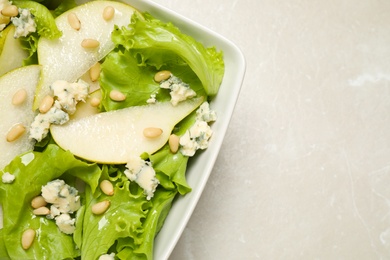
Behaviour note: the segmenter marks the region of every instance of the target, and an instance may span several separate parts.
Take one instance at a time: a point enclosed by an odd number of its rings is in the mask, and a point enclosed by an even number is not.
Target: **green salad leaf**
[[[197,94],[197,96],[206,96],[201,83],[196,75],[187,64],[177,64],[175,59],[169,59],[159,65],[155,64],[147,64],[139,63],[133,52],[117,48],[107,56],[102,64],[102,71],[100,77],[100,84],[103,96],[102,103],[104,110],[109,111],[132,106],[147,105],[146,101],[150,98],[151,94],[156,94],[156,99],[161,102],[170,100],[169,90],[160,88],[158,83],[154,82],[154,76],[158,70],[156,67],[170,70],[176,76],[180,78],[192,88]],[[109,97],[110,91],[116,89],[127,95],[126,101],[120,102],[112,101]]]
[[[37,2],[25,0],[17,0],[13,1],[13,4],[20,8],[29,9],[34,16],[35,21],[37,25],[37,32],[40,36],[51,39],[55,39],[61,37],[62,33],[57,27],[53,16],[49,9],[45,6]]]
[[[0,201],[3,207],[4,219],[3,238],[3,242],[11,259],[56,259],[73,258],[79,255],[79,251],[75,248],[72,236],[62,233],[57,227],[54,221],[50,221],[44,217],[34,217],[30,204],[32,199],[36,196],[40,194],[41,187],[51,180],[59,178],[64,179],[70,186],[75,186],[76,176],[88,184],[92,189],[96,190],[101,170],[96,164],[90,164],[77,160],[70,152],[66,152],[55,145],[49,145],[42,153],[38,152],[29,152],[17,157],[2,171],[1,175],[8,172],[15,176],[15,181],[11,184],[0,183],[1,196]],[[29,250],[23,250],[20,243],[22,234],[28,228],[32,228],[39,231],[37,242],[33,244]],[[17,194],[22,194],[25,196],[21,197]]]
[[[138,60],[140,64],[145,64],[154,65],[158,70],[167,63],[187,64],[197,76],[202,84],[205,91],[208,96],[212,96],[216,95],[223,78],[224,70],[224,64],[222,52],[218,52],[215,47],[205,48],[202,43],[183,33],[171,23],[165,23],[153,17],[146,12],[142,17],[137,14],[133,15],[129,26],[115,29],[112,36],[114,43],[123,46],[126,50],[131,50]]]

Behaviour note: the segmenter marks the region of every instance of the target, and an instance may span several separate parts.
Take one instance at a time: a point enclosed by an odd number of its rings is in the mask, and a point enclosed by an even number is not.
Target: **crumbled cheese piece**
[[[166,80],[162,81],[160,84],[160,88],[166,89],[170,89],[171,101],[172,105],[176,106],[178,103],[192,97],[196,96],[196,92],[190,88],[190,86],[177,77],[173,75],[171,75],[171,77]]]
[[[115,258],[115,253],[110,253],[112,254],[105,254],[100,256],[98,260],[114,260]]]
[[[30,134],[29,139],[35,139],[38,143],[47,136],[51,124],[56,124],[61,125],[65,123],[69,120],[69,114],[73,114],[76,110],[76,106],[78,102],[82,101],[84,102],[87,97],[89,89],[89,85],[81,79],[74,83],[70,83],[66,81],[62,80],[55,81],[50,87],[54,95],[57,99],[54,103],[53,107],[49,111],[45,113],[40,113],[35,117],[33,122],[30,128]]]
[[[149,99],[147,101],[148,104],[152,104],[156,103],[156,94],[151,94]]]
[[[50,219],[53,219],[61,214],[60,210],[54,205],[51,205],[50,208],[50,215],[48,215],[49,220]]]
[[[135,156],[130,159],[126,165],[126,169],[124,173],[130,181],[135,181],[140,187],[144,189],[144,192],[147,197],[147,200],[150,200],[153,196],[156,189],[160,181],[156,178],[156,174],[150,162],[146,161],[139,157]]]
[[[83,101],[84,102],[88,95],[89,84],[80,79],[76,82],[72,83],[62,80],[58,80],[53,83],[50,87],[53,91],[54,95],[58,98],[59,103],[63,109],[69,114],[73,114],[76,110],[76,106],[79,101]]]
[[[47,184],[41,188],[42,195],[46,202],[52,204],[50,207],[50,214],[46,217],[50,219],[55,219],[57,225],[62,232],[66,234],[72,234],[75,230],[75,218],[73,218],[69,215],[75,212],[81,207],[80,200],[80,196],[78,196],[78,192],[75,188],[68,185],[62,180],[57,179],[47,183]]]
[[[76,211],[80,208],[80,197],[78,196],[78,192],[75,188],[68,185],[62,180],[55,180],[50,182],[46,185],[42,187],[41,191],[44,198],[46,202],[53,204],[61,213],[72,213]]]
[[[8,24],[10,22],[10,18],[6,16],[3,16],[0,11],[0,31],[4,30],[5,28]],[[0,0],[0,10],[1,10],[6,7],[11,5],[12,3],[10,1],[6,0]]]
[[[196,119],[202,121],[209,122],[216,121],[217,118],[216,113],[215,111],[211,110],[208,102],[203,102],[201,106],[197,109],[196,114]]]
[[[10,21],[14,24],[15,28],[14,38],[25,37],[31,33],[36,31],[36,24],[34,18],[29,9],[20,8],[18,9],[19,13],[20,14],[16,17],[12,17]]]
[[[73,234],[75,230],[75,223],[76,219],[71,217],[69,214],[64,213],[55,218],[56,224],[60,230],[61,231],[66,234]]]
[[[196,121],[194,125],[188,130],[186,132],[180,139],[180,145],[182,146],[181,151],[183,155],[189,156],[193,156],[198,149],[206,149],[208,146],[208,141],[212,134],[212,131],[209,125],[204,121]]]
[[[11,183],[15,180],[15,176],[9,173],[10,172],[5,172],[4,174],[3,172],[2,178],[2,182],[6,184],[10,184]]]
[[[29,137],[30,139],[34,139],[39,142],[48,134],[49,130],[51,124],[57,124],[61,125],[65,123],[69,120],[69,115],[61,109],[61,105],[56,100],[53,106],[49,111],[44,114],[40,113],[35,117],[33,122],[30,127],[30,133]]]
[[[186,156],[193,156],[198,149],[206,149],[208,146],[209,140],[212,134],[211,128],[207,123],[216,120],[216,115],[215,111],[210,110],[209,103],[205,101],[198,109],[196,112],[196,120],[194,124],[191,128],[186,131],[184,135],[180,137],[180,141],[181,149],[182,154]]]

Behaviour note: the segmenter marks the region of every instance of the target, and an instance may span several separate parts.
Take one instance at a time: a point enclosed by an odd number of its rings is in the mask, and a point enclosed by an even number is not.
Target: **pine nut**
[[[36,234],[35,230],[31,229],[28,229],[23,232],[21,241],[23,249],[28,250],[26,249],[30,248],[35,238],[35,234]]]
[[[10,17],[5,16],[1,15],[0,14],[0,24],[8,24],[10,21]],[[0,13],[1,14],[1,11]]]
[[[108,180],[104,180],[100,183],[100,187],[103,193],[109,196],[112,196],[114,193],[114,188],[112,183]]]
[[[49,215],[50,213],[50,209],[46,207],[42,206],[44,207],[40,207],[33,210],[33,214],[36,215]]]
[[[98,62],[90,68],[89,73],[90,78],[92,82],[95,82],[99,78],[101,70],[101,67],[99,62]]]
[[[53,105],[54,101],[54,98],[52,96],[48,95],[44,97],[41,102],[39,108],[40,113],[44,114],[44,113],[48,112]]]
[[[143,130],[143,135],[148,138],[155,138],[159,136],[163,133],[163,130],[160,128],[152,127],[148,127]]]
[[[8,142],[12,142],[16,140],[22,136],[25,132],[26,129],[25,128],[22,124],[16,124],[10,129],[6,137],[6,139]]]
[[[159,82],[169,79],[171,76],[171,72],[167,70],[162,70],[164,71],[160,71],[155,74],[154,79],[155,81],[159,83]]]
[[[21,105],[26,100],[27,96],[27,91],[24,89],[19,89],[18,92],[17,90],[13,96],[12,100],[12,104],[16,106]]]
[[[86,49],[93,49],[99,47],[100,44],[99,41],[98,41],[94,39],[85,39],[81,42],[81,46]]]
[[[171,134],[168,141],[170,149],[170,150],[172,153],[176,153],[178,151],[179,147],[179,143],[180,139],[179,136],[175,135],[176,134]]]
[[[92,206],[92,210],[91,208],[93,214],[98,215],[102,214],[107,211],[110,205],[110,201],[106,200],[104,201],[102,201],[97,203]]]
[[[110,93],[110,98],[114,101],[124,101],[126,98],[125,94],[124,94],[121,92],[117,90],[112,90]]]
[[[115,10],[112,6],[108,6],[104,8],[103,13],[103,19],[107,21],[111,20],[114,16],[115,12]]]
[[[31,202],[31,206],[35,209],[37,209],[41,207],[43,207],[47,205],[47,203],[43,197],[42,196],[38,196],[34,198],[33,198]]]
[[[1,14],[4,16],[10,17],[14,17],[18,15],[19,14],[18,7],[14,5],[10,5],[8,6],[7,6],[1,10]]]
[[[101,100],[99,98],[93,97],[92,99],[91,97],[90,104],[92,107],[98,107],[100,104]]]
[[[71,12],[72,13],[69,13],[67,17],[69,25],[73,28],[73,29],[78,30],[81,28],[81,24],[80,21],[75,13]]]

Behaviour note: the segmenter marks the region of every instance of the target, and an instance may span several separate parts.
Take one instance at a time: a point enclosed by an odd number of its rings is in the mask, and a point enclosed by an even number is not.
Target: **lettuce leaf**
[[[19,37],[22,48],[26,50],[29,54],[27,58],[23,61],[23,65],[25,66],[29,65],[38,64],[37,48],[39,37],[40,36],[36,33],[32,33],[26,37]]]
[[[29,152],[17,157],[5,168],[1,174],[8,172],[16,176],[15,181],[11,184],[0,183],[0,202],[3,206],[4,222],[3,232],[0,244],[4,243],[6,249],[8,254],[11,259],[56,259],[75,258],[80,254],[79,250],[75,248],[72,236],[62,233],[57,227],[54,221],[46,219],[45,217],[35,217],[32,213],[32,209],[30,205],[31,199],[40,194],[41,187],[51,180],[59,178],[64,179],[70,186],[75,186],[76,180],[76,176],[88,184],[92,190],[96,190],[101,172],[100,168],[95,164],[88,164],[77,159],[69,152],[64,151],[55,145],[50,145],[42,152]],[[30,227],[38,231],[39,234],[29,250],[23,250],[20,242],[23,231]]]
[[[110,178],[114,183],[114,195],[110,196],[105,195],[99,189],[95,193],[89,192],[86,196],[85,211],[83,219],[83,235],[81,247],[82,252],[81,259],[96,259],[101,255],[107,253],[112,245],[120,238],[124,238],[128,241],[133,241],[134,245],[138,246],[143,243],[143,240],[138,238],[143,231],[143,221],[147,215],[149,203],[136,183],[131,183],[119,170],[114,178]],[[110,200],[110,207],[103,215],[94,215],[91,210],[92,205],[102,200]]]
[[[37,26],[37,33],[42,37],[53,39],[59,38],[63,33],[58,29],[53,16],[49,9],[43,5],[37,2],[25,0],[13,0],[13,4],[20,8],[29,9],[32,14],[34,15]]]
[[[107,111],[119,109],[132,106],[146,105],[148,100],[152,94],[156,94],[156,99],[161,102],[170,100],[169,90],[160,88],[158,83],[154,82],[154,76],[158,70],[156,68],[157,64],[150,65],[140,64],[132,52],[125,50],[116,49],[107,56],[101,66],[100,84],[103,96],[102,103],[103,109]],[[205,96],[204,90],[200,81],[187,64],[177,64],[175,59],[169,59],[168,54],[166,56],[167,60],[159,66],[169,70],[175,75],[180,78],[189,85],[196,92],[198,96]],[[109,97],[110,91],[116,89],[127,95],[126,101],[118,102],[112,101]]]
[[[160,231],[172,205],[172,203],[177,193],[176,191],[169,191],[158,189],[155,194],[152,200],[153,206],[148,209],[148,215],[143,224],[143,231],[140,235],[139,239],[143,239],[141,244],[137,245],[132,241],[128,239],[124,238],[118,240],[117,246],[118,252],[116,255],[119,259],[153,259],[153,253],[154,239],[157,233]]]
[[[164,63],[173,61],[177,64],[186,64],[190,67],[200,80],[207,95],[212,96],[216,95],[223,78],[224,70],[223,52],[218,52],[215,47],[205,48],[202,43],[183,33],[171,23],[166,23],[154,18],[149,13],[144,13],[141,17],[138,13],[133,15],[129,26],[115,29],[112,34],[113,41],[127,50],[131,50],[140,63],[152,65],[159,69],[165,65]]]

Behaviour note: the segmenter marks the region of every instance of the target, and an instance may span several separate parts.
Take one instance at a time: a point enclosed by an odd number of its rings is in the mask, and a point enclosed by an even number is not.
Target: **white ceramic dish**
[[[183,231],[200,197],[208,179],[218,155],[236,103],[244,76],[245,70],[245,62],[244,57],[240,50],[231,42],[220,35],[162,6],[150,1],[142,0],[129,0],[127,1],[121,1],[133,6],[142,12],[147,11],[155,17],[167,22],[170,21],[180,28],[183,32],[190,35],[207,46],[215,46],[224,52],[225,68],[225,74],[218,94],[211,102],[211,108],[217,112],[218,119],[212,126],[213,134],[209,148],[203,152],[198,153],[196,157],[191,159],[187,173],[187,181],[192,188],[192,192],[183,197],[179,197],[174,203],[161,231],[156,237],[154,249],[154,258],[157,260],[164,259],[168,259]]]
[[[224,52],[225,68],[225,74],[218,94],[211,102],[211,108],[217,112],[218,120],[212,125],[213,135],[208,149],[198,154],[190,163],[187,173],[187,179],[189,184],[192,188],[192,192],[183,197],[180,197],[175,201],[162,229],[156,238],[154,252],[155,259],[167,259],[173,250],[185,227],[200,197],[208,179],[218,155],[238,97],[245,72],[245,60],[241,51],[230,41],[218,34],[162,6],[150,1],[140,0],[130,0],[122,2],[130,4],[139,10],[148,12],[157,18],[167,22],[170,21],[180,28],[184,32],[190,35],[207,46],[215,46]]]

